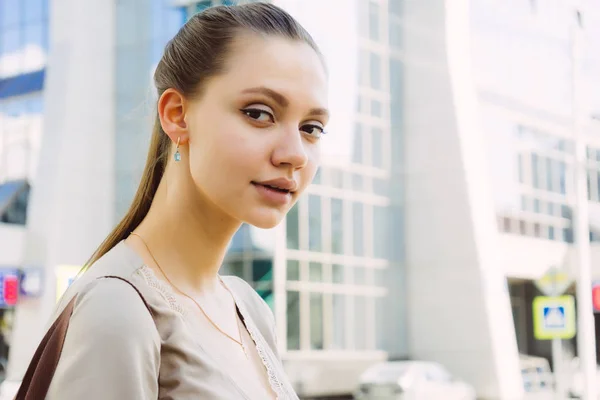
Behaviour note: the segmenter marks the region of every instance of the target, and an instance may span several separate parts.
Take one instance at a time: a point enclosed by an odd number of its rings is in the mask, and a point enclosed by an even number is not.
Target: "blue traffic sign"
[[[569,339],[575,336],[576,330],[575,305],[573,296],[563,295],[564,296],[553,297],[539,296],[534,298],[533,305],[534,335],[537,340],[546,340],[558,338],[563,339]]]

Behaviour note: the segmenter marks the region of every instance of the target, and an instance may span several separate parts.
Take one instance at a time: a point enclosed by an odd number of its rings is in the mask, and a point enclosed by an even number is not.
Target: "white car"
[[[448,371],[441,365],[435,362],[413,361],[396,361],[377,364],[369,368],[361,375],[359,385],[354,394],[354,398],[358,400],[476,400],[476,393],[472,386],[464,382],[454,379]]]
[[[552,397],[554,393],[554,377],[547,359],[540,357],[521,354],[519,355],[520,361],[521,373],[523,380],[524,389],[526,393],[544,393],[549,396]]]

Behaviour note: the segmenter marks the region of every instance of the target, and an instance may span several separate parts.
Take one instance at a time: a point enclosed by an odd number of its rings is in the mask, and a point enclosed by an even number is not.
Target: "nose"
[[[283,130],[271,157],[272,163],[277,167],[287,165],[291,166],[295,170],[305,167],[308,161],[308,155],[305,142],[297,127]]]

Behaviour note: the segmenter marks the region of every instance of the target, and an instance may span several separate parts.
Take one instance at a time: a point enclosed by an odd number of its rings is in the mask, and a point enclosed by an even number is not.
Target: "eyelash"
[[[301,126],[300,130],[301,130],[311,136],[318,138],[322,135],[327,133],[324,128],[318,125],[314,124],[306,124]],[[256,108],[247,108],[241,110],[242,113],[253,120],[258,120],[258,118],[253,118],[250,114],[252,113],[265,114],[269,116],[271,123],[274,123],[275,119],[273,115],[269,112],[265,110]],[[320,130],[320,132],[318,136],[313,135],[302,128],[308,127],[312,129],[316,128]],[[262,121],[257,121],[260,122]]]

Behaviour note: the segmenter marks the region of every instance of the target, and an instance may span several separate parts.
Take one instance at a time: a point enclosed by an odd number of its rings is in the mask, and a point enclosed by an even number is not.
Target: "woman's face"
[[[280,38],[266,38],[253,35],[246,35],[236,41],[227,63],[226,72],[207,81],[200,99],[190,101],[185,112],[185,120],[189,136],[187,147],[191,180],[201,196],[235,219],[263,228],[269,228],[278,224],[312,180],[318,167],[321,135],[327,122],[327,77],[320,58],[310,46],[304,43]]]

